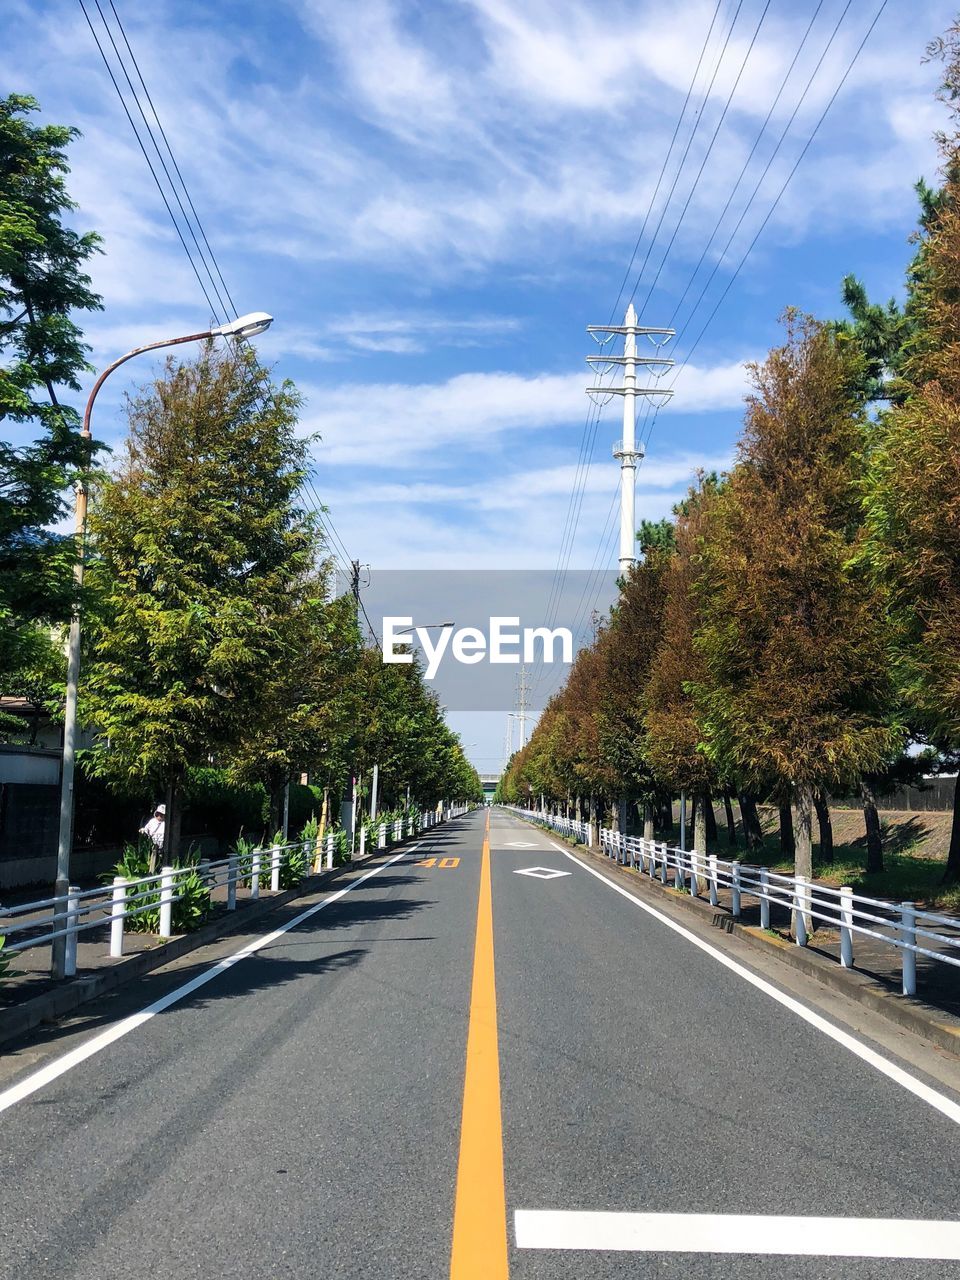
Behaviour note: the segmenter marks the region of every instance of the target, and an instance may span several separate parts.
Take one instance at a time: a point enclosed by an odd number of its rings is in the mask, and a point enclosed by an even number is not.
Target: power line
[[[630,297],[632,300],[646,269],[673,198],[696,135],[705,117],[705,111],[735,28],[744,0],[739,0],[723,44],[718,61],[715,65],[708,84],[704,92],[700,108],[697,113],[694,127],[687,139],[681,158],[652,236],[649,241],[644,259],[638,271]],[[688,202],[692,197],[702,172],[702,167],[687,197]],[[726,114],[726,106],[721,114],[718,129]],[[757,32],[766,12],[765,8],[757,27]],[[768,8],[770,0],[766,0]]]
[[[611,309],[609,322],[613,323],[644,235],[649,218],[654,206],[674,148],[715,25],[724,0],[718,0],[691,80],[667,151],[662,164],[655,187],[616,298]]]
[[[80,6],[104,64],[154,181],[166,209],[212,315],[219,322],[221,317],[209,294],[175,215],[129,109],[126,100],[88,13],[84,0],[78,0]],[[226,319],[226,314],[221,318]]]
[[[587,411],[574,479],[565,519],[559,559],[547,611],[548,625],[552,625],[553,619],[554,593],[560,590],[559,581],[566,572],[571,558],[597,435],[603,404],[591,405]],[[685,113],[697,81],[723,1],[717,0],[716,6],[668,148],[623,280],[609,318],[612,322],[659,193]],[[701,103],[687,147],[695,135],[702,113]],[[722,61],[730,36],[729,31],[716,66]],[[681,169],[685,159],[686,151],[680,162]]]
[[[648,287],[647,294],[640,309],[641,313],[645,312],[677,236],[691,205],[693,194],[699,183],[731,104],[770,7],[772,0],[766,0],[765,4],[721,113],[702,159],[691,189],[685,201],[654,278]],[[631,302],[641,283],[642,271],[637,276],[631,298]]]
[[[108,24],[99,0],[94,0],[99,16],[144,125],[146,131],[179,209],[202,266],[216,296],[225,319],[229,316],[229,311],[215,279],[205,259],[192,224],[186,212],[182,200],[168,168],[129,72]]]
[[[882,0],[880,5],[840,79],[765,216],[733,273],[675,374],[672,385],[692,356],[740,273],[775,211],[810,147],[813,143],[826,117],[842,89],[887,6],[888,0]],[[688,328],[703,298],[753,201],[799,110],[850,7],[852,0],[848,0],[805,88],[781,135],[776,147],[766,166],[719,259],[698,298],[681,332]],[[658,409],[653,412],[648,438],[659,413]],[[608,541],[608,547],[613,544],[611,537]],[[819,10],[819,4],[813,18]]]
[[[568,569],[577,531],[599,423],[602,413],[602,405],[591,404],[587,411],[570,498],[568,504],[558,561],[547,609],[548,625],[552,625],[559,598],[560,584]],[[683,120],[697,81],[724,0],[718,0],[715,8],[668,148],[623,280],[611,311],[612,321],[643,238],[647,224],[654,208]],[[736,13],[719,55],[717,65],[695,120],[694,125],[678,170],[682,169],[686,154],[700,124],[702,112],[717,72],[725,54],[736,18]]]
[[[719,216],[690,278],[674,308],[668,324],[672,327],[679,311],[730,207],[779,103],[825,1],[819,0],[779,89],[770,107],[728,198]],[[818,72],[827,53],[852,2],[848,1],[827,44],[822,53],[814,71],[814,76]],[[788,122],[788,127],[806,96],[806,89]],[[807,89],[812,85],[813,75],[808,82]]]
[[[888,0],[883,0],[836,87],[831,95],[812,132],[801,150],[768,211],[692,345],[676,371],[674,382],[690,359],[725,299],[773,215],[830,110],[888,4]],[[709,280],[691,314],[691,320],[710,282]],[[685,327],[689,327],[689,318]]]
[[[686,320],[678,333],[678,343],[689,327],[720,268],[724,261],[727,254],[756,199],[771,168],[776,160],[794,122],[807,97],[838,34],[841,26],[854,0],[848,0],[840,15],[818,58],[816,63],[786,123],[781,131],[774,148],[767,160],[727,240],[701,290]],[[673,324],[702,264],[708,250],[721,226],[724,217],[745,173],[747,165],[740,172],[730,199],[719,217],[708,242],[675,307],[670,323]],[[659,410],[659,406],[650,418],[649,408],[642,425],[646,428],[644,438],[649,441]],[[692,348],[677,368],[672,385],[676,382],[676,378],[689,361],[694,348]],[[734,279],[743,265],[753,246],[752,244],[734,274]],[[751,156],[762,137],[766,124],[765,120],[764,126],[757,138]],[[779,195],[764,222],[765,225],[779,201]],[[792,171],[780,194],[782,197],[783,191],[793,175]],[[834,94],[836,96],[843,84],[842,79]],[[808,140],[807,147],[812,141],[816,131]],[[854,58],[854,63],[859,55],[859,49]],[[863,41],[869,37],[872,26]],[[818,4],[814,19],[821,6]],[[716,311],[716,307],[711,315],[709,323]],[[848,74],[853,64],[852,62],[846,74]],[[879,12],[874,21],[874,25],[879,16]],[[771,107],[771,113],[768,113],[768,121],[773,109]],[[702,338],[706,325],[700,335]],[[817,129],[822,121],[822,117],[818,124]],[[806,33],[809,34],[810,28],[809,26]],[[648,427],[646,421],[650,419]],[[802,158],[802,153],[798,161]],[[797,166],[795,164],[794,173]]]
[[[128,52],[170,158],[210,259],[235,317],[239,314],[219,264],[209,241],[170,143],[168,139],[120,17],[113,0],[109,0],[110,6],[123,40]]]

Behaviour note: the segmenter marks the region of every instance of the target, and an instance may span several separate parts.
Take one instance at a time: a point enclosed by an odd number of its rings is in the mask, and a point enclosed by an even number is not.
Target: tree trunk
[[[797,811],[796,822],[795,861],[795,875],[805,877],[808,881],[812,879],[813,868],[812,859],[812,823],[814,808],[812,788],[807,784],[795,786],[795,794]],[[814,922],[809,912],[804,912],[804,921],[808,935],[814,931]]]
[[[780,842],[781,852],[787,861],[796,861],[796,844],[794,835],[792,811],[790,801],[786,800],[779,803]]]
[[[951,835],[947,861],[943,879],[944,883],[952,883],[960,880],[960,777],[958,777],[955,789]]]
[[[325,837],[329,811],[329,787],[324,787],[321,815],[318,833],[318,842],[322,842]]]
[[[643,838],[646,840],[654,840],[654,807],[652,801],[646,800],[643,807],[644,818],[643,819]]]
[[[697,793],[694,798],[693,821],[693,848],[695,852],[705,856],[707,851],[708,832],[709,826],[707,815],[710,809],[709,795],[705,793]]]
[[[706,852],[707,847],[716,848],[718,841],[718,831],[711,793],[703,793],[700,798],[704,811],[706,843],[702,852]]]
[[[591,794],[589,798],[589,807],[588,811],[589,815],[590,840],[591,846],[596,847],[599,843],[599,836],[597,818],[597,806],[595,794]]]
[[[867,856],[865,869],[867,874],[875,874],[884,871],[882,832],[873,785],[869,780],[863,779],[860,787],[863,804],[863,810],[865,822]]]
[[[832,826],[828,796],[822,788],[816,788],[813,794],[813,799],[819,826],[819,846],[821,863],[830,864],[834,862],[834,852]]]
[[[269,795],[269,834],[270,838],[282,828],[283,799],[284,787],[282,783],[271,787]]]
[[[727,841],[730,848],[737,848],[737,833],[730,792],[724,789],[723,796],[727,833]]]
[[[178,772],[167,779],[165,798],[164,833],[162,852],[162,865],[169,866],[174,864],[180,849],[182,820],[181,801],[181,776]],[[149,866],[150,874],[156,873],[157,867],[157,849],[155,844],[151,850]]]
[[[789,802],[781,805],[781,823],[787,815],[790,820],[790,835],[794,850],[795,873],[811,879],[813,870],[812,855],[812,835],[813,797],[812,788],[807,785],[797,785],[794,792],[797,806],[795,839],[792,812]]]
[[[740,792],[738,798],[745,841],[748,852],[758,852],[763,847],[763,832],[758,813],[755,798],[748,792]]]

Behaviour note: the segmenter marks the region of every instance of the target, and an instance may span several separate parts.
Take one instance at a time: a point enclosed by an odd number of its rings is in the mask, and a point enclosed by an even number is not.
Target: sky
[[[637,475],[637,519],[665,516],[700,468],[721,469],[732,462],[751,361],[778,340],[778,316],[788,304],[827,318],[841,314],[840,279],[853,271],[878,299],[900,294],[916,209],[915,180],[936,178],[937,66],[923,63],[925,46],[954,16],[942,0],[890,0],[832,104],[828,105],[880,5],[873,0],[679,0],[671,6],[640,0],[429,0],[205,0],[113,0],[237,310],[268,310],[276,322],[257,344],[262,357],[304,392],[303,431],[315,436],[313,484],[339,536],[336,554],[378,569],[608,569],[616,564],[617,403],[590,420],[587,325],[619,319],[632,295],[644,325],[677,328],[669,349],[680,367],[670,404],[642,422],[647,454]],[[83,134],[70,149],[77,226],[104,237],[91,273],[105,310],[83,320],[96,369],[142,341],[196,331],[213,319],[76,0],[4,0],[0,10],[0,91],[30,93],[42,103],[41,119],[75,125]],[[114,445],[124,437],[123,395],[151,374],[146,359],[112,377],[95,411],[94,434]],[[459,724],[478,768],[495,771],[503,757],[504,715]],[[85,0],[96,30],[119,73],[94,0]],[[99,2],[122,49],[109,0]]]

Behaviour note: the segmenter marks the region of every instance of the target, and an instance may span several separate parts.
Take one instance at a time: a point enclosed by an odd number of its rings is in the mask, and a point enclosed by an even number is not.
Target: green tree
[[[255,703],[249,706],[242,738],[228,754],[230,776],[239,782],[262,781],[270,798],[270,831],[276,831],[282,824],[283,795],[286,787],[304,771],[325,781],[342,780],[346,766],[344,747],[359,712],[355,686],[360,658],[360,640],[351,599],[325,600],[325,566],[320,573],[309,573],[291,582],[282,600],[276,602],[273,624],[278,640],[260,672],[260,690]],[[317,539],[314,552],[319,555],[321,548]]]
[[[306,464],[307,443],[294,435],[300,398],[290,382],[275,386],[247,347],[225,352],[209,343],[193,363],[167,362],[164,372],[129,404],[129,437],[119,465],[95,495],[90,524],[95,553],[91,567],[100,602],[88,629],[91,644],[83,684],[85,718],[102,733],[91,761],[93,771],[120,784],[147,780],[164,791],[167,808],[165,857],[178,853],[180,794],[187,767],[229,758],[246,739],[259,702],[281,662],[292,660],[284,629],[290,618],[289,595],[297,595],[315,567],[316,528],[295,502]]]
[[[885,647],[885,597],[864,570],[861,477],[866,424],[860,397],[863,373],[858,357],[827,327],[791,311],[785,316],[786,342],[750,371],[754,383],[736,468],[718,493],[692,585],[701,614],[695,647],[705,675],[696,678],[692,696],[703,722],[705,749],[716,765],[750,785],[768,787],[797,804],[796,870],[809,876],[812,870],[811,823],[815,788],[848,785],[882,766],[903,741],[890,717],[890,684]]]
[[[31,97],[12,95],[0,100],[0,419],[15,424],[36,424],[42,434],[32,443],[19,447],[0,441],[0,691],[7,692],[34,664],[37,628],[67,621],[73,600],[73,540],[50,531],[66,514],[65,494],[78,472],[90,465],[89,450],[79,437],[77,411],[60,401],[58,387],[79,391],[79,376],[87,367],[87,349],[71,313],[101,308],[84,266],[100,244],[96,234],[79,234],[64,224],[64,219],[75,207],[66,190],[66,148],[77,132],[61,125],[35,126],[27,118],[39,107]]]
[[[905,349],[903,376],[907,394],[882,420],[879,443],[871,459],[868,513],[872,562],[878,578],[891,593],[897,679],[916,728],[942,752],[960,752],[960,26],[954,24],[929,52],[944,62],[944,77],[940,95],[950,111],[950,130],[939,136],[944,184],[920,227],[915,271],[910,281],[910,309],[916,326]],[[958,786],[945,879],[960,880],[960,790]]]
[[[662,643],[664,622],[665,584],[675,537],[673,522],[666,519],[655,524],[644,521],[637,536],[643,558],[628,573],[618,602],[612,607],[608,624],[598,633],[597,644],[600,667],[600,745],[606,762],[616,776],[622,795],[643,801],[645,837],[653,838],[654,803],[665,792],[648,763],[645,718],[646,704],[644,696],[652,662]]]

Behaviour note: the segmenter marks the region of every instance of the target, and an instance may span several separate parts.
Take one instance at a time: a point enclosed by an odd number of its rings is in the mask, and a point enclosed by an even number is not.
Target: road
[[[7,1056],[0,1071],[0,1275],[23,1280],[57,1277],[324,1277],[555,1280],[588,1277],[803,1277],[851,1280],[960,1277],[960,1093],[916,1065],[836,1024],[836,1009],[817,1014],[818,988],[799,991],[735,954],[671,914],[648,890],[642,905],[544,834],[497,810],[476,813],[426,836],[415,848],[350,873],[337,890],[279,912],[257,935],[231,937],[101,1001]]]

